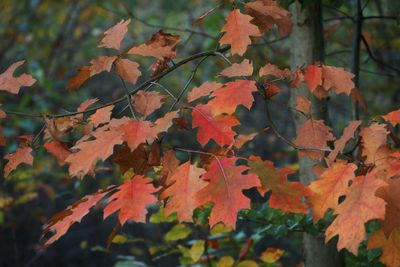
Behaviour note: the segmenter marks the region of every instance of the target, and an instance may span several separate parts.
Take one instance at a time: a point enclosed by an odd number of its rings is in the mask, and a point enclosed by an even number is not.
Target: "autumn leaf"
[[[302,112],[307,115],[310,114],[311,108],[311,102],[307,97],[299,95],[297,95],[296,98],[296,109]]]
[[[114,49],[119,50],[121,42],[128,30],[128,25],[129,25],[131,21],[130,19],[126,20],[126,21],[122,20],[118,23],[110,28],[104,32],[104,36],[101,41],[98,47],[101,47]]]
[[[351,139],[352,139],[355,132],[360,125],[362,121],[351,121],[348,126],[344,129],[342,136],[337,140],[334,143],[334,150],[332,150],[327,158],[328,163],[330,163],[334,161],[339,153],[342,153],[344,148],[345,148],[346,143]]]
[[[84,66],[79,68],[77,73],[69,80],[66,86],[67,89],[70,90],[74,90],[80,88],[85,82],[85,81],[91,77],[91,70],[89,66]]]
[[[261,254],[260,258],[263,262],[270,263],[270,264],[273,263],[277,262],[283,255],[285,251],[281,249],[277,248],[268,248]]]
[[[291,74],[290,70],[286,68],[282,70],[278,66],[268,63],[259,69],[259,76],[261,77],[269,75],[276,77],[280,79],[284,79],[287,78],[291,76]]]
[[[197,208],[197,203],[195,197],[197,192],[207,185],[205,181],[199,178],[205,173],[205,170],[192,165],[188,161],[177,168],[172,176],[168,179],[172,185],[166,188],[160,195],[160,199],[166,200],[164,211],[167,217],[168,216],[175,212],[177,213],[177,217],[180,222],[193,222],[192,216],[193,210]]]
[[[276,1],[266,0],[259,0],[257,1],[245,3],[246,8],[245,13],[253,17],[252,23],[258,26],[259,30],[264,34],[272,29],[274,25],[278,25],[277,26],[280,36],[284,36],[290,34],[292,27],[291,16],[290,12],[281,7]]]
[[[71,150],[78,150],[77,152],[73,153],[67,157],[65,161],[70,164],[69,169],[69,173],[72,177],[76,176],[82,178],[88,173],[92,175],[95,166],[98,160],[106,160],[113,152],[114,146],[123,142],[123,132],[116,128],[111,128],[108,130],[100,128],[92,133],[92,136],[96,139],[85,141],[79,142],[78,144],[71,148]],[[82,138],[86,139],[85,137]]]
[[[20,76],[16,77],[12,76],[17,68],[24,64],[24,60],[13,63],[5,72],[4,72],[0,74],[0,90],[6,91],[13,94],[18,94],[21,87],[26,86],[28,87],[33,85],[36,81],[31,75],[27,74],[21,74]]]
[[[394,127],[398,124],[400,123],[400,109],[393,111],[387,114],[382,116],[382,118],[386,121],[391,123]]]
[[[246,51],[248,46],[251,42],[250,36],[257,37],[262,36],[258,28],[250,22],[253,18],[248,15],[242,14],[239,9],[234,9],[229,15],[226,20],[226,23],[220,31],[225,33],[219,41],[220,45],[228,44],[231,45],[231,50],[232,54],[238,54],[242,56]]]
[[[99,56],[99,57],[94,59],[90,61],[91,66],[90,67],[90,77],[94,76],[104,71],[109,72],[110,72],[111,69],[114,62],[117,58],[116,56]]]
[[[189,92],[187,96],[188,102],[192,102],[204,96],[208,96],[215,90],[223,86],[221,83],[215,82],[204,82],[203,84],[197,87],[195,87]]]
[[[128,59],[124,59],[120,58],[115,61],[115,69],[118,75],[124,80],[133,84],[137,83],[137,79],[141,76],[141,73],[139,69],[139,64],[135,62]]]
[[[387,266],[390,267],[398,267],[400,263],[400,246],[399,248],[400,240],[400,227],[393,230],[390,234],[388,238],[385,235],[381,229],[371,234],[368,241],[367,250],[379,248],[383,250],[379,260]]]
[[[311,191],[300,182],[292,182],[288,180],[287,176],[295,172],[286,168],[276,169],[271,161],[263,161],[258,157],[251,156],[249,161],[250,173],[257,175],[261,182],[261,186],[257,188],[261,195],[264,195],[266,192],[271,191],[271,195],[269,199],[269,206],[286,212],[295,213],[302,213],[306,214],[308,211],[308,206],[303,201],[303,197],[307,197],[311,195]]]
[[[56,241],[65,234],[74,223],[80,222],[82,218],[88,214],[90,209],[98,203],[104,196],[108,192],[99,192],[92,195],[87,195],[73,204],[63,211],[54,215],[50,220],[50,222],[46,225],[43,233],[42,238],[49,233],[54,232],[54,234],[45,242],[45,246],[49,246]]]
[[[344,162],[346,161],[339,161],[334,163],[322,173],[320,177],[309,185],[309,187],[313,193],[312,195],[307,198],[312,208],[312,214],[314,223],[318,222],[325,214],[329,209],[335,209],[339,204],[339,197],[344,196],[348,192],[349,182],[355,178],[355,173],[354,173],[357,168],[355,164]]]
[[[157,92],[153,92],[141,90],[132,97],[133,105],[136,111],[137,111],[145,116],[147,116],[151,114],[162,106],[161,100],[165,99],[167,96],[161,94]]]
[[[25,147],[20,147],[13,153],[7,154],[4,158],[4,159],[9,161],[4,165],[4,177],[6,177],[21,164],[27,164],[32,166],[33,162],[33,157],[31,154],[33,149],[27,146],[23,146]]]
[[[331,132],[331,128],[325,125],[323,120],[317,120],[309,119],[299,128],[298,133],[297,139],[295,141],[296,145],[304,148],[311,147],[316,149],[314,150],[303,149],[299,151],[299,156],[303,157],[306,156],[314,160],[320,160],[324,155],[324,150],[329,150],[327,143],[328,141],[332,141],[335,139]]]
[[[174,150],[168,150],[164,152],[162,159],[162,171],[161,169],[162,184],[166,186],[170,185],[174,182],[172,178],[175,172],[180,164],[180,162],[177,158]]]
[[[377,152],[380,147],[386,143],[388,133],[389,133],[384,124],[373,123],[369,126],[361,129],[360,134],[361,138],[362,150],[362,156],[366,157],[365,162],[368,163],[375,163],[376,157]]]
[[[65,164],[65,161],[72,152],[70,151],[68,146],[65,144],[57,141],[53,141],[53,142],[46,143],[43,145],[47,151],[51,154],[56,158],[59,165],[61,166]]]
[[[119,210],[118,218],[122,226],[127,221],[144,222],[146,221],[147,207],[148,206],[157,202],[157,198],[153,195],[157,190],[152,183],[152,179],[144,176],[137,175],[120,185],[117,189],[118,191],[109,197],[107,206],[104,209],[104,219],[108,217]]]
[[[313,65],[309,65],[305,70],[304,79],[310,91],[313,92],[317,87],[322,85],[322,68],[318,66]]]
[[[162,117],[156,120],[153,127],[154,131],[158,134],[158,133],[167,132],[169,128],[173,125],[174,120],[178,118],[179,114],[178,115],[179,111],[177,110],[166,113],[163,118]]]
[[[233,82],[228,82],[224,87],[214,90],[211,95],[212,99],[208,102],[207,106],[209,106],[212,114],[217,115],[225,113],[229,115],[234,113],[238,105],[242,105],[249,109],[250,109],[254,101],[252,93],[258,91],[254,81],[246,80],[237,80]]]
[[[146,150],[146,145],[144,144],[139,145],[135,150],[131,151],[129,147],[125,144],[116,148],[112,156],[112,161],[119,165],[121,173],[123,174],[129,170],[129,169],[133,169],[134,173],[139,174],[143,174],[147,172],[151,168],[147,165],[148,155],[147,157],[148,152]]]
[[[136,149],[141,143],[152,142],[156,138],[158,133],[153,127],[154,123],[147,121],[132,119],[120,127],[123,132],[122,140],[126,142],[131,150],[132,151]]]
[[[110,105],[96,110],[96,112],[90,116],[89,116],[88,120],[90,124],[92,124],[95,128],[102,124],[108,123],[110,121],[113,108],[114,108],[114,105]]]
[[[385,215],[385,201],[382,199],[375,196],[375,192],[380,188],[387,185],[383,180],[377,179],[375,170],[363,176],[359,176],[353,179],[353,182],[348,189],[345,200],[338,205],[333,212],[337,216],[330,226],[326,229],[326,242],[338,234],[339,238],[337,246],[338,250],[345,248],[357,256],[359,244],[364,240],[366,235],[365,228],[365,223],[374,219],[383,219]]]
[[[240,124],[236,117],[232,116],[225,115],[221,115],[213,116],[209,107],[205,105],[200,104],[193,108],[192,115],[192,128],[199,128],[197,134],[197,141],[204,147],[212,138],[219,146],[229,145],[233,144],[236,133],[231,128]]]
[[[219,75],[227,77],[246,76],[251,76],[253,73],[253,66],[251,62],[247,59],[245,59],[240,63],[234,63],[230,66],[224,69]]]
[[[259,133],[254,133],[250,134],[241,134],[236,137],[235,140],[234,146],[238,149],[239,149],[246,143],[254,139]]]
[[[352,79],[355,75],[351,73],[346,71],[342,68],[330,66],[323,65],[322,68],[323,86],[326,91],[328,91],[333,88],[335,89],[336,94],[344,93],[349,96],[350,95],[353,88],[355,88],[355,85]]]
[[[211,162],[207,171],[203,176],[204,180],[210,182],[196,194],[196,201],[200,206],[209,202],[215,203],[209,218],[209,223],[211,227],[219,222],[223,222],[227,226],[235,228],[238,212],[243,209],[250,209],[250,199],[249,199],[243,195],[242,190],[251,188],[261,186],[260,182],[256,175],[252,174],[242,174],[250,168],[243,166],[237,166],[235,165],[237,158],[233,157],[229,158],[225,157],[220,159],[215,159]]]

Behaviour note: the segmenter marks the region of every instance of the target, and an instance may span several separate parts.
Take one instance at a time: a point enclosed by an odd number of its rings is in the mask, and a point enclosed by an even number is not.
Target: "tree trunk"
[[[303,6],[297,1],[291,5],[293,29],[291,36],[291,67],[294,71],[296,68],[313,64],[317,61],[323,61],[324,49],[324,43],[322,17],[321,4],[321,0],[317,0],[310,4]],[[341,254],[336,251],[336,242],[329,242],[326,246],[324,243],[324,236],[319,236],[315,237],[305,233],[303,238],[305,262],[305,267],[337,267],[344,266],[344,260]],[[311,114],[314,119],[322,119],[327,121],[327,106],[326,101],[320,101],[315,98],[304,85],[300,88],[292,90],[290,102],[291,106],[296,106],[296,96],[305,96],[311,100],[312,104]],[[299,159],[300,170],[299,171],[300,179],[303,183],[308,184],[316,178],[313,172],[313,166],[318,163],[305,157]],[[305,122],[306,118],[301,114],[297,112],[293,112],[296,130]]]

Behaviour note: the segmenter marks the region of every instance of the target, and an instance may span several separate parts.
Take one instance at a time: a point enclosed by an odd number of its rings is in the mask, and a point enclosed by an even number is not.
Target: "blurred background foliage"
[[[101,213],[95,212],[72,227],[69,233],[47,250],[43,250],[39,240],[43,226],[51,216],[86,194],[122,181],[121,173],[108,162],[99,166],[96,179],[87,178],[82,180],[68,178],[66,167],[59,167],[54,159],[41,148],[35,151],[34,168],[20,168],[7,178],[0,177],[0,266],[169,266],[199,264],[217,266],[263,266],[296,266],[302,262],[301,232],[317,233],[324,230],[324,225],[313,226],[309,216],[288,215],[269,208],[264,199],[251,190],[247,193],[253,200],[254,210],[241,212],[237,230],[227,229],[220,224],[209,230],[206,225],[207,211],[197,211],[195,226],[177,224],[174,217],[165,218],[161,209],[152,206],[150,220],[152,224],[129,224],[120,229],[114,218],[102,222]],[[108,1],[104,0],[20,0],[1,0],[0,5],[0,73],[15,61],[26,59],[25,70],[39,81],[31,88],[25,88],[17,96],[0,93],[0,102],[5,110],[33,113],[56,113],[75,110],[83,101],[97,96],[104,104],[123,95],[124,90],[119,79],[111,73],[103,73],[91,79],[78,91],[69,92],[65,88],[66,82],[78,69],[97,56],[113,52],[96,47],[104,30],[123,19],[132,19],[123,45],[125,49],[144,42],[160,29],[183,37],[177,51],[181,58],[216,47],[225,16],[231,8],[230,1],[172,0],[149,1],[139,0]],[[368,107],[361,111],[362,118],[369,118],[400,107],[399,75],[400,69],[400,37],[399,24],[400,2],[396,0],[363,0],[363,14],[370,17],[363,22],[363,35],[367,43],[361,47],[360,88]],[[327,64],[350,69],[352,52],[351,45],[354,25],[355,1],[324,0],[325,60]],[[281,38],[273,31],[256,42],[246,55],[257,67],[270,62],[282,67],[289,67],[290,44],[289,38]],[[270,132],[260,134],[240,152],[244,155],[255,154],[274,161],[277,165],[297,169],[296,154]],[[7,146],[0,148],[1,158],[17,148],[16,136],[27,134],[37,135],[44,125],[41,119],[11,116],[1,122],[3,134],[8,138]],[[273,119],[284,135],[293,138],[295,133],[288,105],[289,89],[282,83],[283,92],[274,100]],[[351,101],[342,96],[334,96],[329,101],[330,120],[336,135],[340,133],[352,116]],[[239,110],[243,133],[259,131],[267,126],[262,99],[257,99],[251,111]],[[152,88],[165,94],[164,87],[174,94],[178,94],[190,76],[196,62],[188,65],[161,80],[161,85]],[[190,88],[215,79],[222,68],[228,65],[220,58],[209,58],[198,70]],[[359,257],[347,255],[348,266],[378,266],[379,251],[366,252],[362,247]],[[178,131],[167,138],[166,146],[178,146],[195,149],[199,148],[189,131]],[[151,61],[147,59],[139,59],[143,81],[149,78]],[[201,15],[216,6],[220,6],[200,24],[192,24]],[[127,115],[122,103],[114,110],[117,116]],[[167,99],[165,106],[156,116],[164,113],[172,103],[173,99]],[[188,157],[183,153],[177,153],[181,160]],[[283,0],[282,4],[288,6],[293,1]],[[303,0],[304,5],[314,0]],[[206,262],[206,253],[212,262]],[[231,61],[238,62],[234,56]]]

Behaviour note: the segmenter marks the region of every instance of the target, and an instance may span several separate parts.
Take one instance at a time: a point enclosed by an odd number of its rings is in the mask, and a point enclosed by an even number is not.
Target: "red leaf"
[[[195,87],[189,92],[187,97],[188,101],[188,102],[192,102],[196,100],[201,97],[210,95],[212,92],[218,88],[222,87],[223,85],[217,82],[204,82],[203,84],[197,87]]]
[[[210,227],[222,221],[227,226],[235,228],[238,212],[243,209],[250,209],[250,199],[249,199],[243,195],[242,190],[251,188],[261,186],[260,182],[256,175],[252,174],[242,174],[249,169],[247,166],[236,166],[235,164],[238,159],[234,157],[230,158],[225,157],[221,159],[214,159],[210,164],[207,172],[203,176],[204,180],[209,181],[208,185],[199,191],[196,195],[196,201],[200,206],[209,202],[215,203],[209,218]]]
[[[123,141],[126,141],[131,151],[135,150],[141,143],[152,142],[156,138],[158,133],[153,126],[154,125],[152,122],[132,119],[121,127],[124,133],[123,138],[122,136]]]
[[[205,105],[200,104],[193,108],[192,115],[193,120],[192,123],[192,127],[195,128],[199,127],[197,135],[197,139],[203,147],[212,139],[220,146],[229,145],[233,144],[234,140],[233,139],[236,134],[231,128],[240,124],[236,117],[232,116],[222,115],[213,116],[209,107]]]
[[[12,76],[17,68],[24,64],[24,60],[13,63],[5,72],[4,72],[0,74],[0,90],[6,91],[13,94],[18,94],[19,91],[21,87],[26,86],[32,86],[36,81],[31,75],[27,74],[23,74],[17,77]]]
[[[305,70],[304,79],[310,91],[313,92],[318,86],[322,86],[322,68],[318,66],[313,65],[309,65]]]
[[[389,122],[393,125],[391,126],[395,126],[400,123],[400,109],[393,111],[381,117],[384,119],[384,120]]]
[[[232,54],[236,54],[243,55],[246,51],[248,46],[251,42],[250,36],[257,37],[261,36],[259,29],[254,25],[249,22],[253,19],[251,16],[242,14],[239,9],[234,9],[229,15],[226,20],[226,23],[221,30],[221,32],[225,32],[224,36],[219,41],[220,45],[228,44],[231,45],[231,50]]]
[[[54,141],[52,142],[51,142],[44,144],[44,146],[48,152],[54,156],[57,160],[58,164],[61,166],[65,164],[65,161],[71,153],[71,152],[66,144],[60,142]]]
[[[115,212],[119,210],[120,211],[118,217],[122,226],[126,221],[144,222],[146,221],[147,207],[148,206],[157,202],[157,198],[153,195],[157,190],[152,183],[152,179],[144,176],[136,175],[131,179],[125,182],[118,187],[118,191],[109,197],[109,201],[108,205],[104,209],[104,218],[106,218]]]

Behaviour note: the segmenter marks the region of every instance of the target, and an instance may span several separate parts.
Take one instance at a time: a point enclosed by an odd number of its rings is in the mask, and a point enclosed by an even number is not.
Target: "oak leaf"
[[[257,37],[261,36],[259,29],[255,25],[249,22],[254,18],[248,15],[242,14],[239,9],[234,9],[229,15],[226,20],[226,23],[220,31],[225,33],[219,41],[220,45],[228,44],[231,45],[231,50],[232,54],[236,54],[243,55],[246,51],[248,46],[251,42],[250,36]]]
[[[228,82],[224,87],[214,90],[211,95],[212,99],[208,102],[207,106],[211,109],[212,114],[216,115],[225,113],[229,115],[234,113],[238,105],[242,105],[249,109],[250,109],[254,101],[252,93],[258,91],[254,81],[246,80],[237,80],[233,82]]]
[[[152,122],[140,120],[132,119],[120,127],[123,132],[122,140],[126,142],[131,150],[132,151],[136,149],[140,144],[147,142],[152,142],[157,136],[158,132],[153,128],[154,124]]]
[[[209,218],[210,227],[222,221],[227,226],[235,228],[238,212],[243,209],[250,209],[250,199],[244,196],[242,190],[261,186],[260,182],[256,175],[252,174],[242,174],[249,169],[247,166],[236,166],[235,164],[238,159],[234,157],[230,158],[225,157],[220,159],[215,158],[210,164],[207,171],[203,176],[203,179],[209,182],[207,185],[196,194],[196,201],[200,206],[209,202],[215,203],[214,205]]]
[[[168,216],[174,212],[176,212],[178,220],[181,222],[193,222],[192,216],[194,209],[198,208],[195,196],[197,192],[204,188],[207,184],[205,181],[199,178],[205,173],[205,170],[194,165],[191,165],[189,161],[177,167],[174,173],[169,179],[172,184],[163,191],[160,195],[160,199],[167,200],[164,209],[166,216]]]
[[[157,203],[157,199],[154,195],[158,190],[152,185],[152,179],[144,176],[137,175],[120,185],[117,189],[118,191],[111,195],[108,200],[109,202],[104,209],[104,218],[106,218],[117,211],[119,211],[118,218],[122,226],[127,221],[146,222],[147,206]]]
[[[25,147],[20,147],[13,153],[7,154],[4,158],[4,159],[9,161],[4,165],[4,177],[6,177],[21,164],[25,164],[32,165],[33,163],[33,157],[31,154],[33,149],[27,146],[23,146]]]
[[[128,30],[128,26],[131,21],[130,19],[126,20],[127,21],[121,20],[121,21],[104,32],[104,36],[101,41],[98,47],[110,48],[118,50],[120,49],[120,44]]]
[[[192,102],[204,96],[208,96],[214,91],[218,88],[222,87],[223,86],[221,83],[215,82],[204,82],[204,83],[197,87],[195,87],[189,92],[187,96],[188,102]]]
[[[220,146],[229,145],[233,144],[236,133],[231,128],[240,124],[236,117],[227,115],[220,115],[214,116],[208,106],[200,104],[193,108],[192,115],[192,128],[199,128],[197,134],[197,140],[203,147],[212,139]]]
[[[133,61],[132,60],[119,58],[115,62],[115,70],[122,79],[133,84],[137,83],[137,79],[141,76],[141,72],[139,69],[139,64]]]
[[[36,81],[31,75],[27,74],[21,74],[20,76],[16,77],[12,76],[17,68],[24,64],[24,60],[13,63],[11,66],[10,65],[6,71],[0,74],[0,90],[6,91],[13,94],[18,94],[19,91],[21,87],[26,86],[32,86]]]
[[[377,150],[386,143],[388,133],[389,133],[384,124],[373,123],[369,126],[361,129],[360,134],[361,138],[362,150],[362,156],[366,157],[365,162],[368,163],[375,163],[376,159]]]
[[[245,59],[240,63],[234,63],[230,66],[224,69],[219,75],[227,77],[246,76],[251,76],[253,73],[253,66],[251,62],[247,59]]]
[[[329,209],[335,209],[339,204],[339,197],[344,196],[348,192],[349,182],[355,178],[355,173],[354,173],[357,168],[355,164],[344,162],[346,161],[339,161],[334,163],[322,173],[320,177],[309,185],[309,187],[313,193],[312,195],[307,198],[312,208],[312,214],[314,223],[318,222],[325,214]]]
[[[333,212],[337,216],[330,226],[326,229],[326,243],[335,236],[338,235],[339,239],[337,246],[338,250],[345,248],[357,256],[359,244],[364,240],[366,235],[365,224],[369,221],[375,219],[383,219],[385,215],[385,201],[379,197],[375,196],[375,192],[380,188],[387,185],[384,181],[376,177],[376,173],[374,170],[363,176],[358,176],[353,179],[353,182],[348,189],[345,200],[338,205]]]
[[[257,175],[261,182],[261,186],[256,189],[263,195],[269,191],[271,191],[271,195],[269,199],[269,207],[279,209],[285,212],[296,213],[302,213],[306,214],[308,211],[308,206],[302,201],[304,197],[309,197],[311,194],[311,190],[299,182],[289,181],[287,176],[294,173],[294,171],[286,168],[276,169],[272,161],[262,161],[261,158],[252,156],[249,161],[250,173]]]

